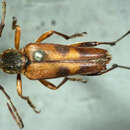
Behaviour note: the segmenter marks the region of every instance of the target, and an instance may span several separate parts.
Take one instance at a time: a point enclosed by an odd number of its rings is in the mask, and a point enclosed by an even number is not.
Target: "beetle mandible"
[[[114,46],[118,42],[121,40],[130,33],[130,30],[118,39],[114,41],[110,42],[99,42],[95,41],[75,43],[70,45],[65,45],[49,43],[41,43],[41,42],[49,37],[54,34],[56,34],[62,37],[67,40],[73,38],[82,36],[87,32],[72,34],[74,35],[69,36],[53,30],[47,32],[41,35],[35,42],[27,44],[24,48],[20,49],[19,50],[21,29],[19,25],[17,25],[17,21],[16,17],[13,17],[12,28],[15,32],[15,49],[8,49],[4,51],[0,54],[0,68],[5,72],[11,74],[17,74],[17,91],[19,96],[23,99],[27,101],[27,102],[33,110],[37,113],[39,113],[40,112],[36,110],[36,108],[32,103],[28,96],[23,96],[22,91],[22,87],[21,74],[25,75],[28,78],[32,80],[38,80],[45,86],[51,89],[55,90],[59,88],[66,82],[69,80],[79,81],[83,82],[87,82],[81,79],[73,78],[69,78],[68,76],[77,74],[85,76],[96,76],[104,74],[116,68],[119,68],[130,69],[130,67],[114,64],[108,70],[106,66],[110,61],[111,59],[111,56],[107,50],[99,48],[93,48],[94,46],[103,45],[109,45]],[[0,88],[4,93],[8,99],[11,104],[11,106],[7,104],[10,111],[13,117],[16,121],[20,128],[22,128],[23,124],[22,120],[17,111],[10,98],[2,87],[0,85]],[[55,85],[45,79],[59,78],[57,77],[64,77],[64,78],[59,85]]]

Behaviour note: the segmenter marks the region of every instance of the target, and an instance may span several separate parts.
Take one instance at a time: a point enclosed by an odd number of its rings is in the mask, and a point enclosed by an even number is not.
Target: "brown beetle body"
[[[113,46],[114,45],[125,37],[129,34],[130,34],[130,30],[122,36],[116,40],[111,42],[98,42],[94,41],[86,42],[75,43],[70,45],[65,45],[49,43],[42,43],[42,41],[46,39],[52,35],[55,34],[60,36],[67,40],[73,38],[83,36],[87,32],[77,33],[69,36],[65,34],[52,30],[49,31],[41,35],[34,43],[30,43],[25,46],[24,48],[20,49],[20,43],[21,29],[19,25],[17,25],[17,21],[16,17],[13,17],[12,28],[15,32],[15,49],[8,49],[4,51],[0,54],[0,69],[9,74],[17,74],[17,91],[19,96],[27,102],[30,107],[35,111],[33,112],[39,113],[39,112],[33,104],[28,96],[24,96],[22,90],[22,85],[21,74],[25,75],[28,78],[32,80],[37,80],[45,86],[51,89],[55,90],[59,88],[66,82],[69,80],[75,81],[79,81],[85,83],[86,83],[86,80],[83,80],[79,78],[71,78],[67,76],[75,75],[94,76],[101,75],[110,71],[118,67],[119,68],[130,69],[130,67],[113,64],[112,67],[108,68],[106,66],[110,61],[111,60],[111,56],[108,52],[107,50],[99,48],[92,48],[95,46],[104,44],[105,45],[109,45]],[[7,93],[1,85],[0,84],[0,89],[8,100],[7,105],[8,108],[13,118],[16,122],[19,127],[23,129],[24,125],[22,119],[19,114],[11,99]],[[2,0],[2,16],[0,26],[0,38],[2,33],[5,23],[4,24],[6,12],[6,1]],[[63,77],[63,80],[57,85],[55,85],[45,79],[57,78],[59,77]]]
[[[26,46],[25,47],[23,53],[28,59],[29,61],[29,63],[24,71],[24,75],[25,75],[30,79],[36,80],[39,79],[45,79],[52,78],[63,77],[71,75],[79,74],[84,75],[88,75],[95,74],[99,72],[104,71],[106,68],[106,64],[109,63],[109,62],[111,58],[107,51],[107,50],[96,48],[92,48],[76,47],[64,45],[56,44],[51,44],[41,43],[37,44],[35,43],[31,43]],[[40,61],[36,61],[34,55],[34,54],[39,51],[43,51],[45,54],[44,58]]]
[[[111,67],[108,69],[106,66],[109,62],[111,60],[111,56],[108,52],[107,50],[99,48],[93,48],[93,46],[102,45],[102,44],[109,45],[114,45],[130,33],[130,30],[121,37],[115,41],[111,42],[98,42],[94,41],[90,42],[84,42],[76,43],[69,45],[65,45],[49,43],[40,43],[44,40],[49,37],[53,34],[56,34],[68,40],[68,39],[77,37],[81,36],[86,33],[86,32],[74,34],[74,35],[69,36],[53,30],[47,32],[41,35],[36,41],[37,42],[27,44],[23,49],[19,49],[20,41],[20,36],[21,30],[20,26],[16,24],[17,20],[14,16],[13,18],[12,29],[16,30],[15,31],[15,49],[8,49],[4,51],[0,55],[0,68],[5,72],[11,74],[17,74],[17,90],[18,94],[22,99],[26,100],[30,107],[37,113],[39,113],[40,112],[36,110],[36,108],[32,103],[28,96],[23,96],[22,89],[22,85],[21,74],[25,75],[28,78],[32,80],[38,80],[45,86],[51,89],[55,90],[59,88],[66,82],[69,80],[78,81],[82,81],[80,82],[87,83],[81,79],[68,77],[68,76],[75,75],[80,74],[78,75],[90,76],[94,76],[101,75],[110,71],[118,67],[119,68],[130,69],[130,67],[123,66],[115,64]],[[9,102],[7,105],[12,116],[21,129],[22,128],[24,127],[22,120],[17,111],[10,98],[1,85],[0,86],[0,90],[4,93],[7,98]],[[57,86],[46,80],[46,79],[57,78],[59,77],[63,77],[64,79]],[[1,26],[0,28],[0,32],[2,30]]]

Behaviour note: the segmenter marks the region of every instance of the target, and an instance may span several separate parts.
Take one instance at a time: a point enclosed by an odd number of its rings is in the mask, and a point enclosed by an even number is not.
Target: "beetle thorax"
[[[0,68],[5,72],[10,74],[14,74],[19,73],[21,72],[23,67],[24,67],[25,63],[24,60],[25,62],[25,57],[23,56],[22,55],[18,50],[12,49],[7,49],[9,50],[5,50],[0,56]]]

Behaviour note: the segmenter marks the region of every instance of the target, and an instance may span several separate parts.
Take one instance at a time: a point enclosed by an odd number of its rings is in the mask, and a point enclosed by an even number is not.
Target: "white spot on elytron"
[[[45,55],[45,52],[41,51],[43,50],[39,50],[35,52],[34,53],[34,57],[35,61],[39,61],[38,62],[42,61]]]

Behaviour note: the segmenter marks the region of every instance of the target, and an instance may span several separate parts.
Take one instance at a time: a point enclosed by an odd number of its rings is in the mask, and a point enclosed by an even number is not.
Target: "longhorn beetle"
[[[39,113],[39,112],[28,97],[27,96],[23,96],[22,91],[22,87],[21,74],[25,75],[25,76],[31,80],[38,80],[45,86],[51,89],[55,90],[59,88],[66,82],[69,80],[85,82],[84,80],[75,78],[69,78],[68,76],[77,74],[85,76],[96,76],[104,74],[116,68],[119,68],[130,69],[130,67],[114,64],[109,68],[107,70],[106,66],[110,61],[111,60],[111,56],[107,50],[99,48],[93,48],[94,46],[101,45],[109,45],[114,46],[118,42],[121,40],[130,33],[130,30],[118,39],[114,41],[110,42],[99,42],[95,41],[75,43],[70,45],[65,45],[49,43],[41,43],[41,42],[49,37],[54,34],[58,35],[62,37],[67,40],[73,38],[82,36],[87,32],[72,34],[74,35],[69,36],[53,30],[47,32],[41,35],[35,42],[27,44],[24,48],[20,49],[19,50],[21,29],[19,25],[17,25],[17,21],[16,17],[13,17],[12,28],[15,32],[15,39],[14,41],[15,45],[15,49],[8,49],[4,51],[0,54],[0,68],[5,72],[11,74],[17,74],[17,90],[18,94],[22,99],[26,100],[30,107],[37,113]],[[9,102],[7,105],[12,116],[21,129],[24,127],[22,120],[17,111],[10,98],[1,85],[0,84],[0,88],[7,98]],[[64,77],[60,84],[56,86],[45,79],[59,78],[57,77]]]

